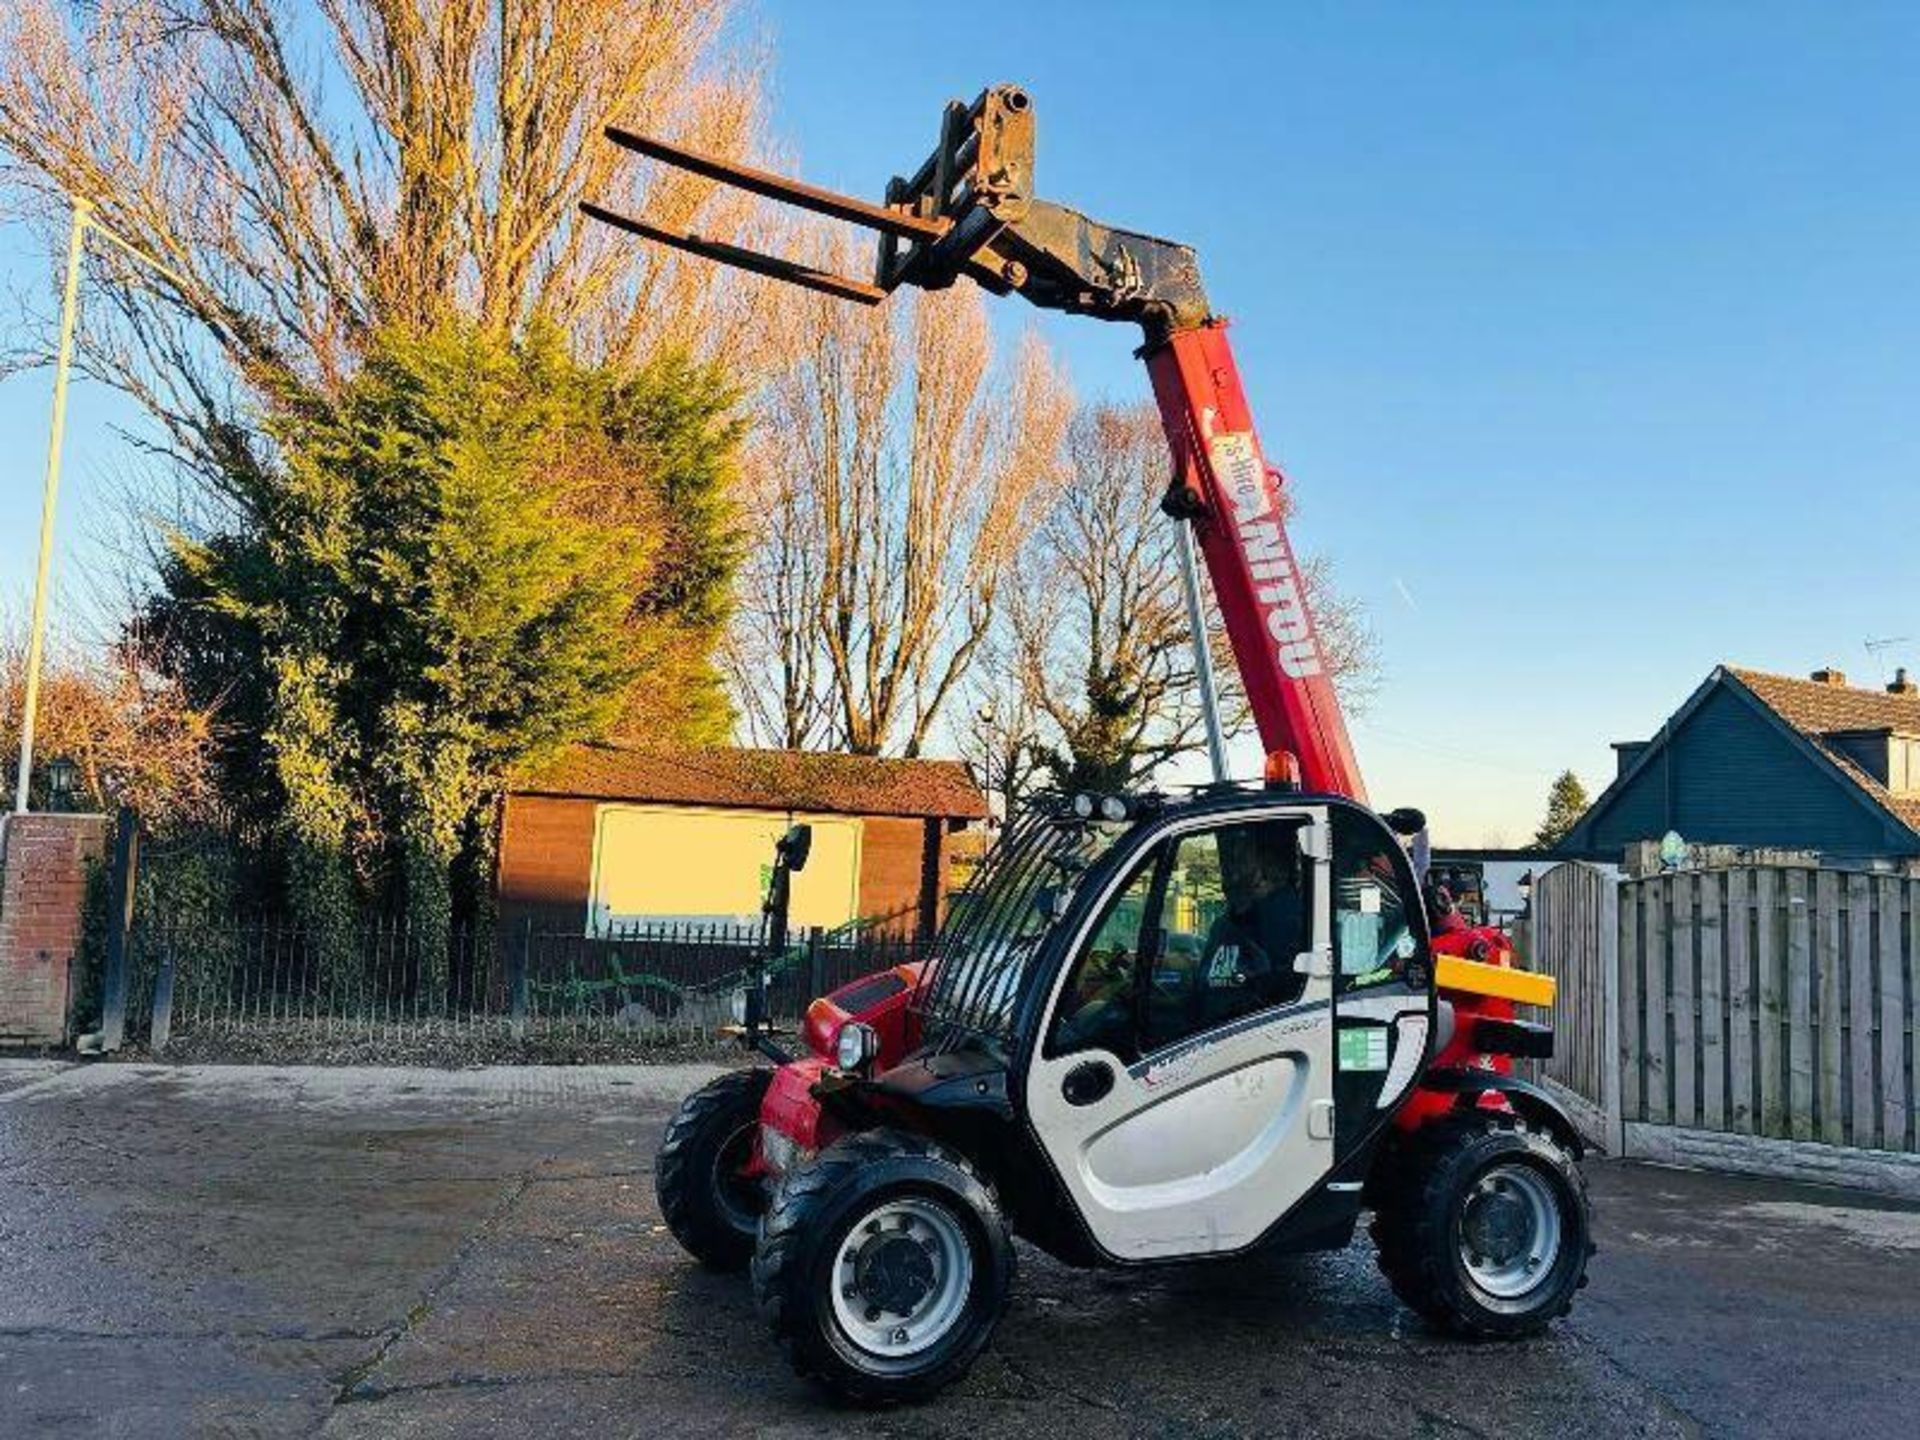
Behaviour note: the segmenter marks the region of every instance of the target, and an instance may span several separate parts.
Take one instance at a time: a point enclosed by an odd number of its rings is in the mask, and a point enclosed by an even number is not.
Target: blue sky
[[[1608,741],[1647,733],[1722,659],[1798,673],[1828,660],[1865,679],[1920,652],[1920,106],[1920,10],[1908,5],[1145,4],[1122,0],[965,12],[947,6],[762,0],[776,66],[775,125],[812,180],[872,194],[929,148],[941,102],[1001,79],[1024,82],[1037,99],[1040,193],[1114,222],[1194,243],[1216,306],[1229,316],[1267,449],[1294,481],[1301,548],[1328,555],[1379,631],[1385,676],[1355,735],[1376,803],[1424,805],[1444,840],[1519,842],[1537,820],[1552,773],[1569,764],[1596,788],[1612,769]],[[24,606],[45,430],[45,377],[0,384],[0,605]],[[83,389],[75,398],[62,522],[69,568],[100,561],[87,542],[126,454],[107,429],[112,403]],[[1145,396],[1129,330],[1050,318],[1042,323],[1088,398]],[[20,235],[0,232],[0,288],[49,282]],[[1872,656],[1867,639],[1914,637]]]

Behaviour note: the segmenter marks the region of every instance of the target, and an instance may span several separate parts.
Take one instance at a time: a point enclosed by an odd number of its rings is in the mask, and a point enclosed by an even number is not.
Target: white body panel
[[[1309,962],[1303,994],[1284,1006],[1242,1017],[1148,1055],[1130,1066],[1110,1052],[1094,1049],[1052,1057],[1037,1053],[1027,1076],[1028,1108],[1037,1133],[1098,1245],[1119,1259],[1152,1259],[1230,1251],[1250,1244],[1324,1179],[1332,1166],[1333,1022],[1330,965]],[[1091,1104],[1071,1104],[1062,1093],[1068,1074],[1087,1064],[1105,1064],[1114,1074],[1112,1089]],[[1325,957],[1330,945],[1330,889],[1325,858],[1314,861],[1312,957]],[[1323,828],[1328,819],[1323,807],[1279,806],[1233,815],[1234,822],[1299,817]],[[1056,979],[1047,1010],[1049,1024],[1071,966]],[[1218,816],[1163,833],[1175,835],[1221,823]],[[1078,955],[1097,919],[1090,918],[1073,942]],[[1104,895],[1090,913],[1096,918],[1106,904]]]

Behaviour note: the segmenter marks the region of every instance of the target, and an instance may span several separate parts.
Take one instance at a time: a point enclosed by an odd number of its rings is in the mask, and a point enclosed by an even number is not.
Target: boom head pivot
[[[945,108],[936,148],[910,176],[894,176],[880,206],[610,125],[605,133],[613,143],[662,163],[823,215],[878,231],[879,247],[874,282],[866,282],[582,202],[583,213],[652,241],[855,302],[877,304],[902,284],[939,290],[966,276],[996,294],[1018,293],[1042,308],[1139,323],[1152,341],[1208,322],[1209,309],[1190,246],[1109,226],[1033,195],[1035,120],[1031,96],[1017,85],[988,88],[970,104],[954,101]]]

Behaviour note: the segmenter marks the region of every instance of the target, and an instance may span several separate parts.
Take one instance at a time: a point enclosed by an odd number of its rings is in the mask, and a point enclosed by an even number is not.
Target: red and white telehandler
[[[1424,817],[1370,809],[1282,519],[1283,478],[1264,458],[1227,338],[1187,246],[1107,226],[1034,195],[1034,108],[1025,90],[1005,84],[947,107],[935,151],[876,205],[613,128],[608,139],[657,161],[880,232],[873,284],[587,205],[586,213],[655,242],[870,305],[903,284],[939,289],[963,278],[1051,309],[1135,323],[1173,459],[1165,510],[1180,527],[1197,661],[1212,713],[1194,548],[1202,555],[1268,762],[1260,784],[1227,783],[1217,721],[1208,732],[1218,782],[1187,793],[1058,797],[1014,817],[946,919],[927,962],[863,978],[811,1003],[798,1056],[786,1053],[764,1019],[764,986],[749,988],[743,1039],[775,1063],[733,1071],[688,1098],[667,1131],[656,1167],[659,1201],[674,1236],[707,1266],[749,1269],[760,1309],[797,1368],[852,1400],[880,1402],[926,1397],[963,1374],[988,1342],[1010,1296],[1016,1234],[1068,1263],[1125,1267],[1345,1246],[1365,1208],[1382,1269],[1401,1300],[1442,1329],[1476,1339],[1533,1335],[1570,1307],[1592,1249],[1577,1130],[1548,1093],[1514,1073],[1514,1059],[1550,1054],[1551,1031],[1515,1016],[1516,1005],[1550,1006],[1554,982],[1519,969],[1502,931],[1468,926],[1423,888]],[[780,844],[768,896],[769,954],[784,947],[789,874],[804,866],[810,833],[797,825]]]

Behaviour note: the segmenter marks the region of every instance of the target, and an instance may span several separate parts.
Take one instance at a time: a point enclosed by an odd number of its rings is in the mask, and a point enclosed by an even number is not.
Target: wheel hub
[[[855,1222],[840,1244],[833,1267],[831,1304],[835,1320],[846,1338],[880,1365],[904,1362],[939,1342],[958,1324],[966,1309],[973,1279],[973,1261],[965,1227],[946,1204],[916,1196],[887,1200]]]
[[[1530,1218],[1527,1206],[1514,1195],[1497,1191],[1477,1197],[1470,1205],[1465,1224],[1469,1244],[1474,1251],[1497,1264],[1508,1264],[1523,1250],[1529,1237]]]
[[[909,1316],[935,1285],[935,1270],[932,1258],[919,1242],[903,1233],[896,1232],[863,1246],[856,1262],[855,1287],[860,1297],[885,1314]]]
[[[740,1127],[724,1141],[717,1151],[712,1179],[714,1199],[719,1211],[735,1229],[750,1234],[754,1231],[760,1213],[764,1206],[764,1194],[757,1178],[742,1173],[752,1155],[752,1141],[757,1125],[756,1121]]]
[[[1497,1164],[1479,1177],[1467,1195],[1461,1213],[1459,1239],[1462,1263],[1475,1284],[1495,1300],[1519,1302],[1547,1280],[1561,1254],[1562,1232],[1560,1205],[1549,1180],[1530,1164]]]

